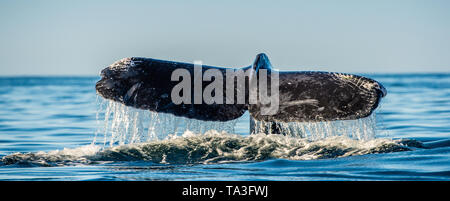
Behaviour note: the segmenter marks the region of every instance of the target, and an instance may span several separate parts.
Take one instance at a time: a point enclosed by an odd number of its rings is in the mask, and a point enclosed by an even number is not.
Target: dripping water
[[[138,109],[131,107],[109,100],[104,99],[98,96],[97,98],[98,110],[96,115],[97,121],[97,127],[92,144],[99,145],[103,147],[163,140],[174,138],[182,135],[187,131],[199,134],[203,134],[211,130],[230,133],[235,133],[235,127],[240,119],[224,122],[204,121],[175,116],[171,114],[161,113]],[[375,138],[377,132],[376,123],[376,117],[373,113],[370,117],[354,120],[329,121],[321,122],[291,122],[287,123],[279,122],[275,123],[278,132],[290,137],[304,138],[311,141],[315,141],[332,137],[342,136],[357,140],[370,140]],[[251,133],[266,133],[274,123],[270,122],[258,121],[250,117]]]
[[[142,110],[126,106],[120,103],[98,97],[97,99],[98,109],[96,116],[97,120],[97,127],[92,144],[99,145],[104,147],[111,146],[138,143],[153,141],[164,140],[180,136],[187,131],[200,134],[204,133],[210,130],[224,131],[228,133],[235,133],[234,128],[238,120],[234,120],[225,122],[204,121],[175,116],[171,114],[153,112],[146,110]],[[103,139],[101,136],[103,133]]]
[[[313,122],[271,122],[259,121],[252,118],[251,117],[252,133],[272,133],[277,134],[281,133],[287,136],[305,138],[309,140],[314,141],[337,136],[343,136],[357,140],[370,140],[375,138],[377,133],[376,120],[376,115],[373,114],[368,117],[354,120],[341,120],[335,121]]]

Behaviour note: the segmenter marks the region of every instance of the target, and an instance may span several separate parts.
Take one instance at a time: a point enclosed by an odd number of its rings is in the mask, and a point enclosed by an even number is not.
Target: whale
[[[250,66],[237,68],[202,65],[199,71],[195,64],[162,60],[150,58],[132,57],[122,59],[104,68],[100,74],[101,78],[96,84],[96,92],[104,98],[121,103],[127,106],[155,112],[167,113],[182,117],[206,121],[230,121],[238,118],[248,111],[251,117],[250,126],[254,125],[253,121],[271,122],[275,125],[281,122],[314,122],[344,120],[352,120],[367,117],[377,108],[382,98],[387,95],[387,91],[382,84],[373,79],[363,76],[345,73],[314,71],[280,71],[273,68],[266,54],[260,52]],[[182,80],[173,80],[173,74],[178,68],[191,75],[203,74],[212,69],[225,75],[221,80],[231,80],[231,84],[225,82],[216,89],[222,89],[224,95],[222,101],[212,101],[204,97],[200,101],[195,99],[198,95],[196,90],[182,91],[183,96],[190,93],[190,101],[175,104],[172,98],[173,90]],[[266,102],[256,98],[256,102],[251,102],[252,92],[261,90],[258,85],[251,87],[254,80],[258,81],[265,77],[268,81],[268,89],[275,85],[278,89],[277,96],[277,111],[269,115],[262,113],[261,108],[267,106]],[[208,86],[217,81],[217,77],[205,80],[200,77],[185,80],[194,88],[200,83],[200,92],[207,90]],[[244,81],[238,84],[238,74],[245,74]],[[277,85],[271,84],[273,74],[277,74]],[[245,97],[244,101],[238,101],[241,94]],[[231,78],[227,71],[235,72]],[[233,100],[234,104],[228,104],[228,100]],[[263,71],[268,72],[262,75],[258,73]],[[270,128],[268,132],[273,132]]]

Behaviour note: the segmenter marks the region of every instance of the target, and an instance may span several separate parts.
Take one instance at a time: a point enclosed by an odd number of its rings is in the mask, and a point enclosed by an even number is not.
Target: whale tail
[[[158,112],[168,113],[189,118],[210,121],[226,121],[238,118],[248,110],[253,119],[260,121],[273,122],[304,122],[327,121],[356,119],[369,116],[377,107],[381,99],[387,93],[385,88],[375,80],[361,76],[341,73],[298,71],[283,72],[274,70],[266,54],[262,53],[257,55],[253,64],[249,67],[234,70],[247,70],[252,69],[255,74],[265,68],[268,72],[267,76],[272,73],[277,73],[279,77],[278,110],[269,116],[261,113],[262,103],[249,104],[249,87],[245,87],[244,91],[235,87],[227,91],[229,84],[225,82],[228,68],[224,68],[209,66],[202,66],[201,74],[213,69],[222,74],[222,79],[216,78],[202,81],[203,76],[199,78],[183,77],[181,80],[173,81],[173,72],[181,69],[184,74],[196,76],[193,64],[145,58],[129,58],[119,61],[104,69],[101,74],[102,79],[95,84],[98,94],[108,99],[136,108]],[[200,92],[207,90],[213,94],[217,95],[216,90],[211,90],[211,85],[217,89],[223,89],[224,95],[231,91],[235,100],[237,94],[245,94],[245,102],[240,104],[227,104],[225,96],[222,103],[204,100],[210,98],[218,98],[213,96],[207,97],[203,96],[202,104],[195,103],[194,97],[196,97],[195,82],[200,78],[201,82]],[[191,100],[180,104],[175,104],[171,98],[172,90],[177,87],[180,82],[186,82],[192,89],[180,92],[183,96],[190,95],[184,100]],[[246,86],[248,86],[249,79],[245,78]],[[217,82],[223,79],[223,83]],[[209,102],[215,102],[212,104],[206,104]]]

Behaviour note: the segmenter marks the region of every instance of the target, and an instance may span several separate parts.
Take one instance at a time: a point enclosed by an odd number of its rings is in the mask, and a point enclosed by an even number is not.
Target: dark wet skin
[[[101,74],[102,78],[97,82],[96,87],[98,94],[105,98],[136,108],[158,112],[168,113],[178,116],[208,121],[228,121],[241,117],[248,109],[252,118],[259,121],[272,122],[310,122],[357,119],[369,116],[377,107],[382,97],[386,96],[386,89],[378,82],[369,78],[355,75],[339,73],[300,71],[279,72],[272,69],[266,54],[259,54],[256,58],[254,64],[240,69],[244,71],[252,70],[257,73],[260,69],[266,69],[269,74],[275,72],[279,73],[279,109],[274,115],[261,115],[261,109],[264,105],[259,102],[250,105],[248,101],[249,93],[249,77],[245,78],[245,100],[244,104],[206,104],[204,99],[201,104],[194,104],[194,64],[166,61],[147,58],[129,58],[119,61],[104,69]],[[172,72],[180,67],[190,72],[192,77],[191,104],[173,104],[171,97],[171,90],[181,81],[171,81]],[[203,72],[212,68],[218,69],[224,76],[223,81],[224,103],[226,102],[226,68],[207,66],[202,66]],[[236,103],[237,87],[235,79],[233,98]],[[202,88],[204,89],[213,81],[202,81]]]

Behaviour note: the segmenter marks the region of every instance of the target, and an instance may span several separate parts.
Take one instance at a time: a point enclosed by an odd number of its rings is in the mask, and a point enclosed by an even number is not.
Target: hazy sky
[[[267,53],[273,65],[282,70],[314,70],[348,72],[450,72],[450,1],[446,0],[399,0],[311,1],[198,1],[84,1],[40,1],[0,0],[0,75],[97,75],[101,69],[121,58],[135,56],[190,62],[201,60],[208,65],[231,67],[247,66],[251,64],[256,54],[262,52]]]

